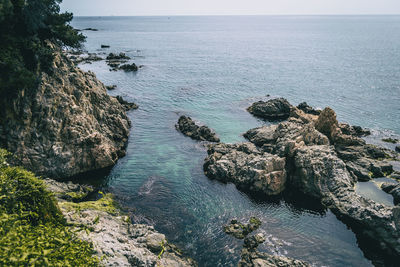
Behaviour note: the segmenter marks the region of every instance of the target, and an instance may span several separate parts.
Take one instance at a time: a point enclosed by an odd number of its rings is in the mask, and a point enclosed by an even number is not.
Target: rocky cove
[[[56,57],[53,77],[44,75],[38,91],[23,91],[13,103],[4,103],[6,118],[1,125],[2,144],[17,155],[15,162],[41,175],[59,179],[79,181],[81,185],[46,180],[48,187],[56,194],[59,205],[68,222],[82,239],[93,243],[96,254],[105,265],[153,266],[157,265],[184,266],[197,264],[184,256],[194,257],[200,266],[309,266],[369,266],[395,266],[398,253],[397,234],[397,207],[382,205],[358,194],[354,187],[365,181],[372,182],[385,176],[392,184],[382,184],[382,190],[393,195],[396,204],[398,174],[394,161],[399,158],[392,148],[386,149],[368,144],[361,138],[369,134],[364,128],[338,122],[332,109],[314,109],[305,103],[293,106],[284,98],[272,99],[253,93],[243,96],[233,90],[232,95],[246,100],[240,102],[208,92],[193,85],[185,87],[158,68],[161,83],[154,79],[154,60],[149,51],[122,49],[115,44],[99,46],[107,41],[95,39],[104,31],[104,26],[97,27],[101,30],[89,32],[88,57],[77,61],[83,70],[92,70],[113,89],[108,95],[104,86],[93,73],[86,73],[77,68],[61,54]],[[132,72],[116,71],[129,57],[147,67]],[[233,230],[248,229],[239,240],[223,233],[224,225],[230,222]],[[261,224],[254,228],[254,218],[246,225],[244,221],[253,216],[260,219]],[[220,111],[227,102],[233,118]],[[248,141],[241,143],[242,137],[226,138],[233,134],[243,134]],[[90,171],[105,169],[104,178]],[[101,188],[83,185],[88,180],[94,184],[102,184]],[[226,123],[244,125],[232,131]],[[291,103],[309,100],[290,96]],[[141,104],[135,112],[125,112],[138,107],[129,101]],[[289,95],[283,92],[273,95],[285,97]],[[246,109],[256,117],[245,115]],[[357,240],[352,239],[352,231],[356,234]],[[105,59],[112,52],[114,58]],[[150,57],[143,59],[142,53]],[[116,206],[117,202],[125,213]]]

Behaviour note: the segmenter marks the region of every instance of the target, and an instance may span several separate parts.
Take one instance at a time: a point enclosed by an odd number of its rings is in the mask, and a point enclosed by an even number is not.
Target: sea
[[[237,266],[243,242],[225,234],[223,228],[233,217],[246,222],[252,215],[260,218],[263,223],[258,231],[266,235],[267,241],[259,247],[261,251],[307,261],[315,266],[371,266],[382,260],[377,256],[371,257],[352,231],[331,212],[301,196],[291,195],[268,199],[253,196],[240,191],[233,185],[211,180],[204,175],[202,165],[207,154],[206,143],[195,141],[179,133],[174,127],[180,115],[186,115],[216,131],[223,143],[245,142],[242,134],[249,129],[271,123],[254,117],[245,110],[255,101],[283,97],[295,105],[305,101],[315,108],[332,107],[340,121],[372,129],[372,136],[367,141],[393,149],[395,145],[382,142],[382,137],[400,138],[400,16],[165,16],[155,17],[75,17],[71,24],[77,29],[94,28],[99,31],[81,31],[87,38],[84,49],[104,57],[109,53],[126,53],[138,65],[144,65],[136,72],[111,71],[104,60],[80,65],[81,69],[93,71],[104,84],[118,86],[115,90],[109,91],[109,95],[118,95],[139,105],[139,109],[127,112],[132,124],[126,156],[120,160],[107,175],[88,177],[93,183],[100,183],[104,189],[115,194],[117,200],[135,223],[151,224],[182,250],[184,254],[196,260],[200,266]],[[100,48],[107,44],[111,48]]]

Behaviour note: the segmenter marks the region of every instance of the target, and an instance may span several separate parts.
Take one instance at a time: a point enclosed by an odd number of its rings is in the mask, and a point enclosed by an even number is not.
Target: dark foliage
[[[69,24],[73,17],[71,13],[60,13],[60,6],[61,0],[0,0],[0,98],[11,97],[19,90],[24,90],[34,87],[39,72],[50,72],[53,58],[53,50],[49,44],[51,43],[57,46],[64,46],[78,48],[84,40],[84,36],[74,29]]]

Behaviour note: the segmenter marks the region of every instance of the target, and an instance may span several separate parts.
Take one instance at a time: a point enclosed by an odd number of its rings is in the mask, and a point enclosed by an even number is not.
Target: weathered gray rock
[[[356,194],[354,190],[354,180],[347,171],[345,163],[337,157],[333,146],[312,146],[299,148],[295,157],[296,174],[291,180],[294,186],[306,194],[321,200],[322,204],[331,209],[339,218],[343,218],[351,224],[357,226],[354,230],[358,233],[363,235],[376,242],[381,248],[386,253],[393,256],[400,255],[400,222],[399,211],[395,208],[388,207],[384,205],[378,204],[371,200],[366,199]]]
[[[216,179],[223,182],[232,182],[240,189],[261,193],[267,195],[276,195],[282,192],[285,188],[286,180],[285,159],[262,151],[258,149],[251,143],[235,144],[236,145],[220,144],[210,145],[208,149],[208,156],[205,161],[204,168],[205,174],[210,178]]]
[[[177,124],[175,125],[176,129],[185,135],[195,140],[214,142],[220,142],[220,140],[217,136],[215,132],[206,126],[200,126],[196,125],[194,121],[189,117],[185,116],[181,116],[179,119]]]
[[[225,224],[223,228],[224,232],[235,237],[235,238],[242,239],[244,238],[252,232],[256,230],[260,227],[261,223],[259,219],[255,217],[251,217],[248,224],[244,224],[235,219],[231,220],[230,224],[226,225]]]
[[[286,99],[282,98],[278,98],[276,99],[272,99],[265,102],[263,101],[259,101],[252,104],[248,109],[249,112],[258,117],[259,117],[270,120],[277,120],[286,119],[289,117],[291,109],[292,106],[290,104]]]
[[[381,186],[381,189],[387,193],[391,194],[393,197],[394,204],[397,205],[400,203],[400,184],[383,183]]]
[[[338,217],[346,222],[356,232],[357,236],[371,240],[385,255],[397,258],[400,254],[400,207],[389,207],[359,196],[354,189],[355,182],[359,180],[367,180],[377,177],[387,176],[393,172],[393,166],[389,160],[397,157],[393,151],[366,144],[359,136],[367,134],[365,130],[355,127],[338,123],[335,112],[329,108],[325,108],[318,117],[292,107],[288,121],[272,126],[265,126],[249,130],[244,136],[258,147],[253,147],[247,143],[243,144],[229,145],[221,144],[210,148],[204,165],[206,174],[210,177],[233,182],[241,188],[243,184],[252,182],[252,175],[246,172],[253,169],[254,158],[261,157],[261,161],[267,162],[271,160],[271,156],[276,156],[285,161],[285,167],[288,178],[286,183],[293,189],[301,192],[318,200],[326,207],[331,209]],[[398,192],[392,188],[395,198]],[[254,192],[258,191],[246,184]],[[257,166],[262,166],[260,161]]]
[[[182,267],[187,266],[198,266],[193,260],[183,257],[181,253],[173,244],[169,244],[164,235],[156,231],[152,226],[141,224],[134,224],[130,223],[129,217],[120,212],[112,203],[105,202],[98,204],[96,203],[102,200],[95,201],[76,203],[65,202],[63,198],[59,204],[60,208],[67,220],[80,239],[88,241],[92,243],[97,256],[101,259],[101,263],[105,266],[178,266]],[[70,189],[75,190],[81,186],[70,183],[66,184],[47,179],[45,180],[51,190],[56,190],[56,195],[67,195],[76,191],[69,191]]]
[[[21,91],[10,101],[1,100],[0,117],[0,145],[16,155],[21,160],[17,163],[37,174],[55,178],[63,178],[94,170],[112,166],[121,157],[125,155],[125,149],[129,133],[130,123],[123,106],[114,98],[108,95],[104,86],[92,72],[83,72],[64,56],[58,52],[53,63],[52,74],[41,73],[39,87]]]

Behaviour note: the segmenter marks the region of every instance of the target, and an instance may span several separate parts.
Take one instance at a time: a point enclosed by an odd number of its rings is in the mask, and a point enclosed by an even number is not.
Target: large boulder
[[[214,142],[219,142],[220,140],[217,136],[215,132],[206,126],[199,126],[189,117],[185,116],[181,116],[179,119],[177,124],[175,125],[176,129],[185,135],[195,140]]]
[[[0,145],[16,155],[19,160],[16,163],[40,175],[56,178],[63,178],[102,168],[113,166],[120,157],[124,156],[129,133],[130,123],[124,108],[117,99],[108,95],[105,87],[92,72],[84,72],[78,68],[60,52],[56,52],[52,68],[52,74],[41,73],[39,77],[39,85],[26,91],[22,90],[11,100],[1,99],[0,118]]]
[[[248,109],[249,112],[258,117],[259,117],[270,120],[278,120],[287,119],[290,115],[291,107],[292,107],[288,101],[286,99],[282,98],[278,98],[276,99],[272,99],[265,102],[263,101],[259,101],[257,102],[252,104]]]
[[[337,157],[333,146],[311,146],[300,148],[297,152],[295,158],[296,173],[291,180],[292,185],[305,194],[309,195],[321,200],[322,204],[331,209],[338,217],[346,220],[353,228],[356,233],[375,241],[378,246],[388,255],[398,257],[400,254],[400,218],[398,209],[375,203],[374,201],[366,199],[358,195],[354,189],[354,180],[348,172],[345,163]]]
[[[205,161],[204,168],[205,174],[210,178],[216,179],[223,182],[232,182],[240,189],[253,192],[261,193],[267,195],[276,195],[282,192],[285,188],[286,180],[285,159],[262,151],[258,149],[251,143],[235,144],[236,145],[222,144],[210,145],[208,151],[208,156]]]

